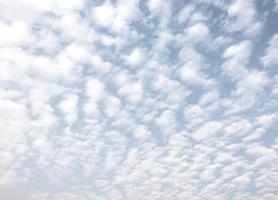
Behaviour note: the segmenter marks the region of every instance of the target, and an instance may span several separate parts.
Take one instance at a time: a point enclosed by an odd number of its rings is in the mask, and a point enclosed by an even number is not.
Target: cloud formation
[[[278,113],[278,76],[277,72],[278,38],[277,27],[272,25],[278,20],[277,1],[235,0],[231,1],[211,0],[182,1],[158,0],[119,0],[115,1],[53,0],[46,1],[26,0],[1,0],[0,8],[0,199],[15,200],[84,200],[165,199],[220,200],[233,199],[272,200],[277,199],[278,177],[277,165],[278,161]]]

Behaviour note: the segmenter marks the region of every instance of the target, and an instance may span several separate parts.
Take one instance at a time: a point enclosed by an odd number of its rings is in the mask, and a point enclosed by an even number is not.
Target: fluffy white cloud
[[[256,124],[258,124],[258,125],[266,128],[271,127],[271,126],[277,119],[277,115],[275,114],[267,114],[260,116],[256,118]]]
[[[118,93],[122,96],[129,102],[134,103],[138,103],[142,100],[143,96],[143,88],[141,83],[139,82],[130,82],[125,85],[118,90]]]
[[[182,80],[191,84],[204,84],[204,80],[200,71],[195,67],[193,63],[188,63],[187,65],[182,67],[179,72]]]
[[[240,119],[242,120],[238,120],[227,125],[224,129],[224,131],[228,136],[233,137],[238,137],[246,134],[252,130],[252,126],[249,121],[245,119]]]
[[[77,95],[73,94],[66,94],[61,101],[58,106],[62,113],[65,114],[65,121],[66,121],[70,124],[71,124],[77,120],[78,112],[78,108],[77,106],[79,97]]]
[[[28,41],[29,31],[25,24],[18,22],[16,22],[10,25],[10,24],[2,22],[0,22],[0,27],[1,35],[0,42],[0,46],[5,45],[15,45],[24,44],[24,42]]]
[[[177,16],[177,19],[179,23],[183,23],[189,21],[191,18],[192,20],[193,10],[194,12],[194,7],[191,5],[187,5],[189,6],[185,6],[182,10],[180,10]]]
[[[149,130],[144,126],[142,125],[138,125],[138,127],[137,125],[133,131],[133,134],[135,138],[139,140],[143,140],[143,141],[149,138],[151,134]]]
[[[135,66],[135,67],[141,64],[142,64],[143,60],[144,62],[145,57],[144,52],[142,50],[138,49],[134,49],[126,58],[126,62],[128,65],[132,67]]]
[[[244,34],[251,35],[255,35],[259,32],[261,31],[263,25],[262,24],[257,15],[256,6],[253,0],[238,0],[234,2],[233,2],[229,8],[228,9],[228,15],[232,18],[232,22],[229,27],[233,31],[243,31]]]
[[[119,0],[117,3],[113,4],[107,1],[101,5],[93,7],[91,11],[91,16],[92,20],[96,25],[100,27],[105,28],[118,33],[122,31],[130,22],[131,21],[135,19],[135,18],[138,14],[139,10],[137,6],[138,6],[138,2],[137,0],[135,1]]]
[[[192,134],[193,139],[198,140],[196,141],[201,141],[207,139],[209,139],[216,136],[221,129],[222,129],[223,125],[221,122],[215,121],[210,121],[203,125],[197,130],[193,133]]]
[[[201,23],[198,23],[190,27],[189,28],[187,31],[188,39],[190,40],[201,41],[207,39],[207,38],[209,35],[209,30],[207,26],[205,24]]]
[[[85,92],[87,97],[91,100],[97,102],[102,99],[105,93],[105,85],[99,80],[95,78],[91,78],[93,79],[89,79],[86,83]]]
[[[1,10],[3,10],[3,18],[9,21],[17,21],[25,23],[29,25],[32,25],[37,19],[41,17],[48,12],[52,12],[60,15],[77,10],[80,10],[83,6],[85,1],[81,0],[74,0],[64,1],[66,0],[56,1],[52,0],[44,2],[33,0],[28,0],[24,1],[20,0],[15,0],[11,1],[5,1],[1,2]]]
[[[245,67],[245,65],[249,62],[249,58],[251,54],[251,43],[248,41],[242,41],[239,43],[231,46],[226,49],[223,55],[223,57],[227,59],[224,63],[223,66],[223,68],[228,75],[229,75],[233,78],[238,79],[245,75],[246,75],[247,71]]]
[[[187,123],[189,123],[190,126],[193,126],[198,125],[205,121],[207,117],[206,114],[202,108],[198,105],[193,105],[191,106],[187,106],[184,110],[184,116]]]
[[[106,28],[112,25],[114,18],[114,8],[111,4],[107,3],[106,3],[102,5],[94,8],[92,10],[92,20],[98,25]]]

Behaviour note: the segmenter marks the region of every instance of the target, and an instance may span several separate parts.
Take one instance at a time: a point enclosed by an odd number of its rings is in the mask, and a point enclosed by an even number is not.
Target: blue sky
[[[144,199],[155,200],[271,200],[278,199],[278,170],[277,108],[278,102],[278,0],[100,0],[0,0],[0,199],[11,200],[140,200]]]

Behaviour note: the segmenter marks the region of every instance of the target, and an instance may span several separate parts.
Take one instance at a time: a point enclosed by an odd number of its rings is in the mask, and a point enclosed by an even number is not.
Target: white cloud
[[[114,18],[115,12],[114,8],[111,4],[106,2],[103,5],[95,7],[92,10],[92,20],[99,26],[108,28],[108,27],[112,25]]]
[[[224,129],[224,131],[228,136],[233,137],[238,137],[244,135],[245,135],[252,130],[252,126],[249,121],[245,119],[240,119],[242,120],[238,120],[227,125]]]
[[[214,90],[210,91],[207,92],[207,93],[202,96],[199,102],[202,105],[206,105],[212,103],[213,103],[218,100],[219,96],[219,95],[218,91]]]
[[[203,140],[212,138],[216,136],[219,132],[222,129],[223,125],[221,122],[215,121],[209,121],[211,122],[207,122],[199,128],[199,129],[192,133],[192,136],[194,140],[201,141]]]
[[[188,122],[190,126],[194,126],[199,125],[207,119],[206,113],[203,110],[199,105],[194,105],[190,106],[187,106],[184,110],[184,117],[186,121],[187,122]]]
[[[227,49],[226,50],[223,55],[224,58],[237,58],[239,60],[243,60],[248,59],[251,53],[251,45],[249,41],[243,41],[239,43],[231,46]]]
[[[60,11],[65,12],[72,11],[76,11],[80,10],[84,6],[84,2],[86,1],[82,0],[61,0],[59,1],[54,1],[54,7],[56,8]]]
[[[14,23],[10,25],[0,21],[0,30],[1,34],[0,41],[0,46],[7,45],[18,45],[26,43],[28,40],[28,39],[30,40],[29,36],[30,34],[28,28],[25,24],[18,22]]]
[[[91,100],[97,102],[102,99],[105,94],[105,85],[99,80],[95,78],[91,78],[86,82],[85,91],[86,96]]]
[[[156,124],[160,127],[165,128],[169,128],[174,125],[175,125],[175,117],[173,111],[169,110],[166,110],[164,111],[157,117],[155,121],[156,121]]]
[[[66,121],[70,124],[71,124],[77,120],[78,114],[78,109],[77,105],[79,97],[77,95],[73,94],[66,94],[58,105],[59,108],[64,115],[65,113],[65,121]]]
[[[133,131],[133,134],[135,138],[139,140],[143,140],[143,141],[148,139],[149,138],[151,134],[149,130],[143,125],[139,125],[135,127]]]
[[[265,52],[265,56],[261,57],[261,60],[264,65],[264,66],[268,67],[268,66],[272,67],[270,66],[276,67],[274,66],[278,65],[278,60],[276,55],[278,54],[278,34],[276,34],[270,39],[269,44],[270,45],[266,48]]]
[[[85,93],[87,98],[83,108],[83,111],[89,116],[98,116],[99,114],[99,104],[106,96],[105,85],[99,80],[95,78],[88,79],[85,85]]]
[[[259,139],[266,133],[264,129],[260,128],[259,128],[255,130],[250,132],[243,140],[244,141],[251,142],[255,141]]]
[[[131,21],[138,15],[139,11],[137,7],[138,5],[138,0],[134,1],[120,0],[115,4],[109,3],[111,2],[106,2],[101,5],[92,8],[91,12],[91,16],[92,20],[97,26],[108,29],[114,32],[118,33],[123,31],[123,30],[129,23]]]
[[[229,27],[233,31],[241,31],[245,34],[250,35],[255,35],[261,31],[263,25],[262,24],[258,18],[257,14],[256,7],[253,0],[238,0],[234,2],[233,2],[229,8],[228,9],[228,14],[232,19],[232,21]]]
[[[126,59],[125,58],[127,64],[132,67],[135,66],[135,67],[141,64],[142,64],[143,60],[144,62],[145,57],[144,52],[140,49],[136,48],[138,49],[135,49],[130,53],[131,54],[127,56]]]
[[[188,62],[187,64],[181,67],[179,71],[179,75],[182,80],[183,81],[190,84],[195,85],[204,85],[206,80],[205,79],[204,75],[202,74],[194,62]]]
[[[187,36],[189,40],[200,41],[207,39],[207,38],[209,35],[209,30],[207,26],[205,24],[201,23],[198,23],[190,27],[189,28],[187,31]]]
[[[260,116],[256,118],[256,124],[265,128],[271,127],[271,126],[277,119],[277,115],[275,114],[267,114]]]
[[[103,112],[105,112],[103,113],[109,117],[112,117],[116,115],[117,116],[116,114],[120,111],[121,105],[121,100],[119,98],[112,96],[107,96],[105,101],[104,104],[105,104]]]
[[[120,95],[124,96],[127,101],[131,103],[138,103],[142,100],[144,91],[141,83],[137,81],[138,82],[132,82],[128,83],[119,89],[118,92]]]
[[[89,60],[93,67],[97,69],[99,71],[103,72],[107,72],[111,69],[113,65],[109,62],[103,60],[102,57],[101,57],[98,55],[90,55],[90,56]]]
[[[55,1],[51,0],[47,1],[43,1],[29,0],[24,1],[20,0],[15,0],[11,1],[5,1],[1,2],[1,8],[4,19],[8,20],[9,21],[17,21],[25,23],[29,26],[30,25],[35,22],[38,18],[42,17],[45,13],[50,12],[55,13],[59,15],[63,14],[77,10],[80,10],[84,4],[84,0],[71,0],[67,1],[63,0],[59,1]]]
[[[189,21],[192,17],[193,12],[192,14],[193,10],[194,12],[194,7],[192,5],[188,5],[186,6],[182,9],[179,12],[177,16],[177,19],[179,23],[183,23]]]
[[[264,89],[268,82],[268,78],[264,72],[256,71],[249,71],[247,75],[237,82],[235,90],[232,91],[232,96],[233,94],[234,100],[233,105],[230,106],[231,110],[226,113],[230,113],[237,112],[242,112],[248,110],[258,102],[258,100],[257,96],[263,92],[264,92]]]
[[[245,175],[238,177],[232,180],[232,184],[233,183],[239,187],[246,187],[251,181],[251,179],[247,176],[243,176]]]
[[[223,52],[223,56],[226,60],[222,66],[225,72],[233,78],[238,79],[245,75],[246,75],[247,71],[245,67],[245,65],[249,62],[249,58],[251,54],[251,43],[248,41],[241,41],[240,43],[232,45],[226,49],[224,53]]]

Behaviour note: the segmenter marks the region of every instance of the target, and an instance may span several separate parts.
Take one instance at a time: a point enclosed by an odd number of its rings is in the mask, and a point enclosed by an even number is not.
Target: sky
[[[7,200],[214,200],[278,200],[278,14],[278,0],[44,0],[0,0],[0,199]]]

